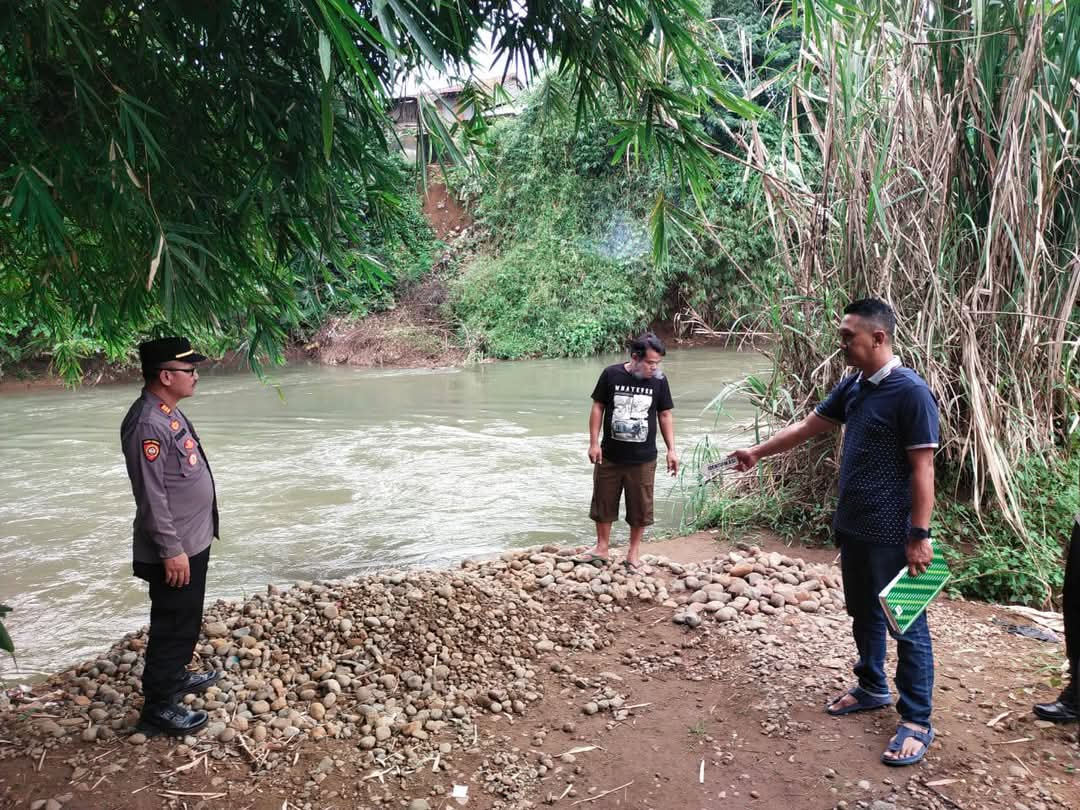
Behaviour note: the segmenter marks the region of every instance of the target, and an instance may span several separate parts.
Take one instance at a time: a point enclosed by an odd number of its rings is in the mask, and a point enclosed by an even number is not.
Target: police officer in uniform
[[[1056,722],[1080,722],[1080,514],[1073,525],[1073,530],[1066,556],[1066,565],[1063,592],[1063,611],[1066,653],[1069,667],[1068,679],[1058,698],[1054,702],[1035,704],[1033,708],[1035,715],[1041,719]]]
[[[148,735],[166,734],[180,736],[201,728],[209,720],[205,711],[191,711],[179,702],[184,694],[203,691],[220,677],[220,672],[198,673],[187,671],[201,629],[207,568],[211,541],[218,536],[219,523],[215,488],[211,470],[194,427],[176,406],[180,400],[193,395],[198,379],[196,364],[207,358],[194,352],[187,338],[169,337],[142,343],[139,350],[145,386],[123,420],[120,437],[137,510],[133,526],[133,574],[148,582],[151,607],[149,636],[142,679],[144,704],[137,728]]]

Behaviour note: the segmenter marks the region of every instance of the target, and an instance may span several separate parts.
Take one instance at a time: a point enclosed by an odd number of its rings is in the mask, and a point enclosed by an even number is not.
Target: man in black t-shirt
[[[607,561],[612,523],[618,518],[620,498],[625,491],[627,521],[630,526],[630,545],[624,564],[631,572],[640,566],[640,546],[646,526],[653,524],[653,492],[657,454],[656,435],[658,425],[667,447],[667,469],[672,476],[678,472],[678,458],[674,448],[673,405],[669,385],[659,367],[666,350],[661,340],[653,333],[645,333],[631,343],[629,362],[612,365],[604,369],[592,393],[593,402],[589,422],[589,459],[594,465],[594,482],[590,516],[596,522],[597,542],[595,548],[574,559],[602,566]]]

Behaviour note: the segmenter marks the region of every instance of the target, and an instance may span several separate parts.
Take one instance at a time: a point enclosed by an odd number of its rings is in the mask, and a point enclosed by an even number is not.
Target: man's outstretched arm
[[[734,451],[730,456],[737,459],[736,471],[746,471],[752,469],[761,458],[785,452],[815,436],[839,426],[815,413],[811,413],[799,422],[782,429],[765,441],[748,449]]]

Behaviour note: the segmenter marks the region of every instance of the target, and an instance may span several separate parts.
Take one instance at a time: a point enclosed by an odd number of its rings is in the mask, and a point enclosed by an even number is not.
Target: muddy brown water
[[[217,479],[223,532],[212,553],[207,598],[240,598],[275,583],[337,578],[388,567],[448,566],[464,558],[544,543],[585,544],[593,534],[587,515],[591,484],[586,433],[589,396],[601,368],[621,357],[498,363],[445,369],[406,370],[300,366],[274,371],[269,387],[247,373],[203,374],[196,396],[180,405],[199,430]],[[5,621],[17,645],[18,663],[0,659],[0,683],[31,680],[100,653],[115,639],[147,622],[146,586],[130,575],[130,527],[134,509],[118,441],[119,422],[139,390],[137,385],[114,385],[76,391],[48,391],[0,396],[0,602],[15,608]],[[747,444],[751,408],[744,399],[730,400],[722,417],[701,411],[725,385],[767,369],[762,355],[709,348],[670,351],[664,365],[675,399],[677,449],[686,461],[702,437],[722,447]],[[660,475],[655,536],[671,533],[679,527],[681,498],[677,483]],[[618,525],[616,541],[625,542],[626,526]]]

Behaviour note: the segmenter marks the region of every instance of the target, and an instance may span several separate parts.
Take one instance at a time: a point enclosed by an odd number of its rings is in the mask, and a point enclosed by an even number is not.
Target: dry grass
[[[778,423],[801,416],[842,373],[833,335],[837,313],[849,299],[871,294],[888,299],[898,314],[900,355],[926,378],[940,398],[944,455],[960,487],[979,504],[994,503],[1022,530],[1021,508],[1011,473],[1014,459],[1052,451],[1067,430],[1078,399],[1076,360],[1080,332],[1075,315],[1080,276],[1078,209],[1080,197],[1080,91],[1075,54],[1080,45],[1080,13],[1075,4],[1028,7],[1023,4],[955,3],[968,11],[948,16],[937,4],[870,2],[857,15],[828,0],[801,4],[804,33],[802,63],[788,113],[789,137],[781,154],[770,153],[756,135],[746,141],[748,161],[760,171],[779,251],[799,294],[774,304],[758,328],[775,334],[776,373],[770,385],[755,393],[766,411]],[[832,452],[781,462],[781,478],[797,469],[809,497],[824,484],[808,463],[828,474]]]

